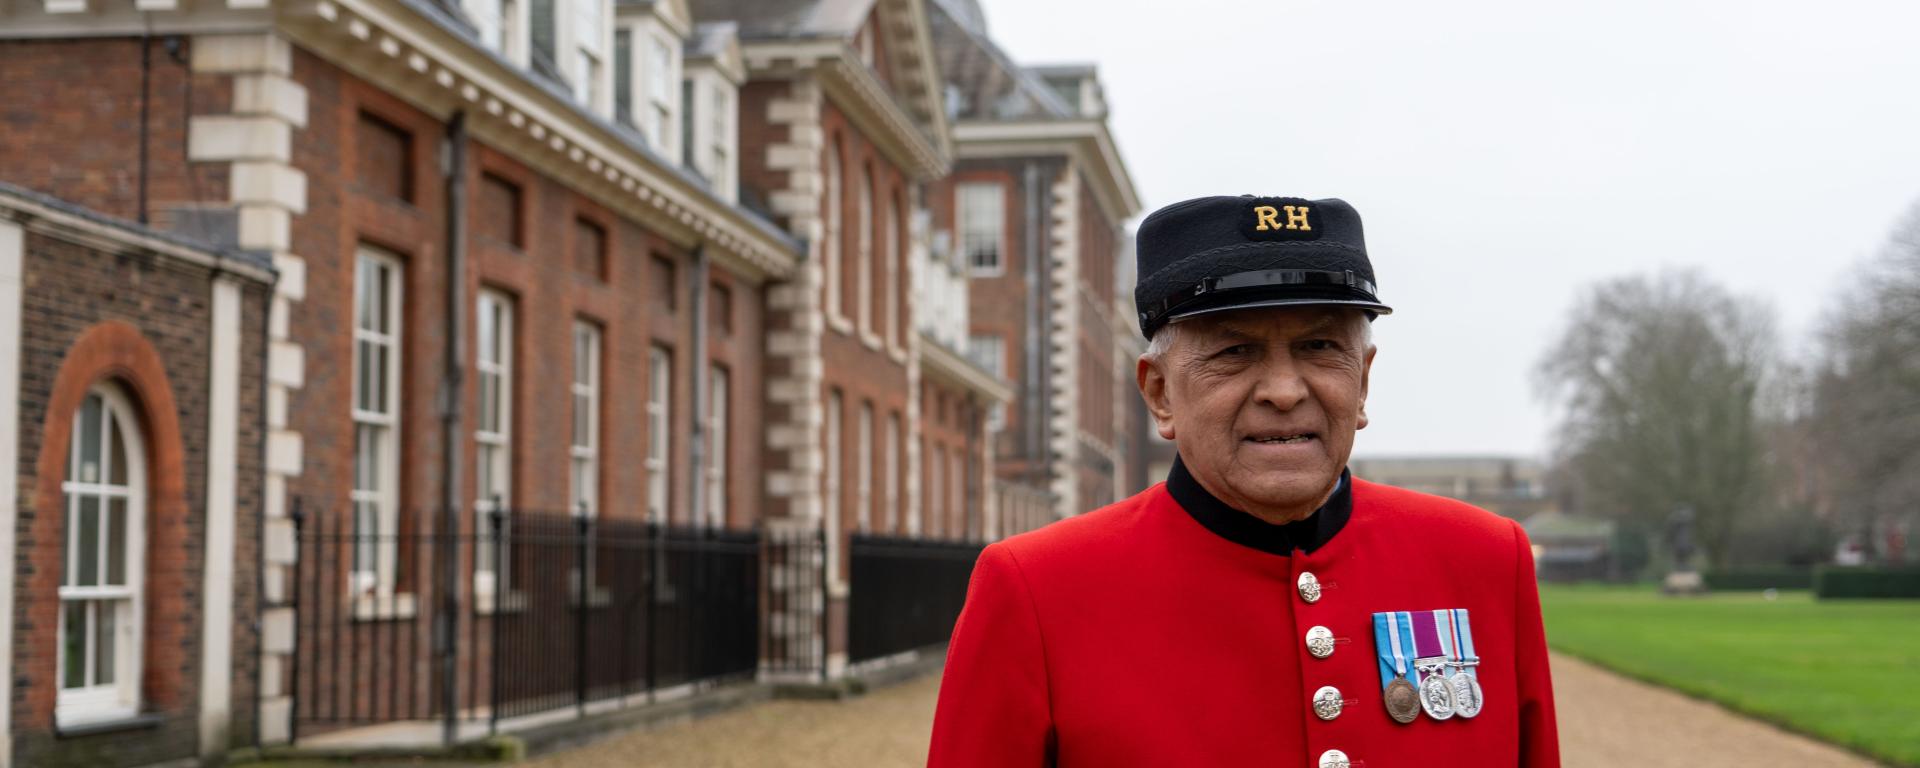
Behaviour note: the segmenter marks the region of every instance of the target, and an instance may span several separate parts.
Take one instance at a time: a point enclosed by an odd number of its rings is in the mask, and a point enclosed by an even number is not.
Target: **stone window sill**
[[[153,713],[131,715],[56,724],[56,735],[63,738],[87,736],[137,730],[156,728],[163,724],[164,719],[161,715]]]

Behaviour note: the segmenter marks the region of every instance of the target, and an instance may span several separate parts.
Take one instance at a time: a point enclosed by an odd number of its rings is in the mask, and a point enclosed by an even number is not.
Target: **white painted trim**
[[[212,287],[208,405],[207,470],[203,628],[199,719],[201,756],[224,755],[231,740],[228,731],[231,711],[232,645],[235,593],[236,470],[241,373],[240,358],[242,323],[240,284],[229,277],[216,278]]]
[[[5,330],[0,335],[0,466],[10,475],[0,486],[0,615],[13,616],[16,561],[15,529],[18,513],[18,484],[10,477],[18,463],[19,428],[18,410],[21,363],[22,296],[24,272],[24,228],[16,223],[0,219],[0,328]],[[0,768],[11,766],[11,696],[0,697]],[[7,651],[0,656],[0,680],[12,680],[13,625],[11,619],[0,622],[0,648]]]

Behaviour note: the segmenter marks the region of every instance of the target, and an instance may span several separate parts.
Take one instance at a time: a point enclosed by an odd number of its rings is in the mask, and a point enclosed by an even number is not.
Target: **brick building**
[[[859,542],[911,538],[950,555],[1127,492],[1133,368],[1111,296],[1121,221],[1139,207],[1101,118],[1030,82],[1060,112],[1014,156],[987,124],[1003,118],[951,121],[934,7],[923,0],[321,0],[305,3],[46,0],[0,6],[0,116],[0,294],[0,328],[22,327],[15,355],[0,343],[0,408],[20,481],[0,496],[0,548],[19,559],[0,587],[15,616],[1,764],[138,765],[217,754],[236,745],[353,737],[363,724],[445,721],[450,739],[548,705],[554,691],[623,704],[686,693],[738,670],[703,656],[725,576],[706,566],[672,572],[700,552],[751,552],[757,536],[818,542],[820,552],[768,564],[730,592],[748,640],[725,651],[761,680],[829,681],[847,671]],[[145,569],[132,595],[69,591],[56,541],[72,537],[48,505],[98,489],[42,456],[83,412],[107,414],[146,448]],[[1014,249],[1030,210],[1007,206],[1008,271],[1045,263],[1038,282],[979,288],[984,271],[958,256],[952,171],[980,174],[1007,167],[1044,169],[1035,186],[1007,186],[1006,200],[1034,198],[1036,251]],[[136,606],[143,631],[114,641],[140,673],[109,683],[81,668],[101,707],[67,719],[62,607],[69,599]],[[1005,333],[1005,362],[979,362],[977,338],[1007,322],[1038,334]],[[552,662],[592,643],[607,680]],[[994,289],[1041,301],[1036,314],[1002,314]],[[646,625],[586,624],[644,603]],[[551,557],[542,537],[583,543],[575,558]],[[614,647],[634,635],[650,645],[639,656]],[[504,670],[509,655],[539,669]]]
[[[928,194],[938,248],[971,274],[970,349],[976,360],[1013,384],[1014,400],[995,417],[997,476],[1008,486],[1045,489],[1051,513],[1018,528],[1094,509],[1145,487],[1144,409],[1134,383],[1134,362],[1144,347],[1131,313],[1131,239],[1123,224],[1141,209],[1137,194],[1109,129],[1102,87],[1092,66],[1025,67],[1011,60],[986,34],[983,12],[970,0],[941,0],[932,4],[931,20],[955,146],[955,169]]]
[[[0,599],[10,620],[0,634],[0,675],[11,684],[0,705],[5,731],[0,761],[20,765],[110,765],[190,761],[253,742],[256,628],[240,620],[259,595],[259,520],[247,512],[260,504],[264,436],[265,322],[274,270],[259,256],[161,231],[9,184],[0,184],[0,329],[0,433],[0,465],[15,469],[10,482],[0,484],[0,549],[10,560],[0,572]],[[134,214],[133,199],[114,199],[107,189],[79,179],[68,191],[116,213]]]

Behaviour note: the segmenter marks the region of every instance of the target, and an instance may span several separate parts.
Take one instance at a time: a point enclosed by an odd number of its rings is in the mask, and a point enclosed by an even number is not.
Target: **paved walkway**
[[[939,678],[929,676],[844,702],[777,701],[648,732],[626,734],[534,762],[543,768],[600,768],[608,766],[656,766],[664,768],[804,768],[812,766],[923,766]],[[1717,707],[1662,689],[1615,676],[1578,660],[1556,655],[1553,660],[1565,768],[1736,768],[1865,768],[1875,764],[1840,750],[1730,713]]]

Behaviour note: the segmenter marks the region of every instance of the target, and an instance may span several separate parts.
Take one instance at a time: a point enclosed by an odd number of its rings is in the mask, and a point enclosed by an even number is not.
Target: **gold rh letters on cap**
[[[1257,223],[1256,231],[1264,231],[1277,230],[1282,228],[1278,220],[1279,212],[1275,207],[1262,205],[1254,208]],[[1292,207],[1287,207],[1291,211]]]
[[[1291,230],[1311,231],[1308,216],[1309,206],[1284,206],[1287,217],[1286,229]]]

